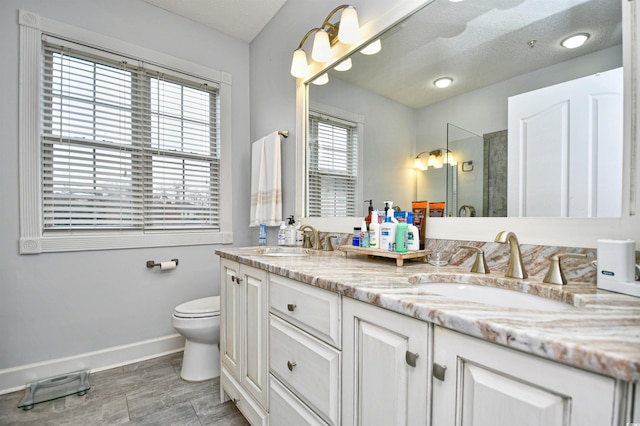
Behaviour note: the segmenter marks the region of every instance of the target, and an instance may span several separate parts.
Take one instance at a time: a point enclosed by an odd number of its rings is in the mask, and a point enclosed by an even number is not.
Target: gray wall
[[[233,74],[232,100],[233,186],[233,214],[234,245],[250,244],[249,219],[249,119],[249,45],[245,43],[137,0],[1,0],[0,5],[0,49],[3,59],[0,63],[0,94],[0,141],[2,148],[0,161],[0,370],[104,349],[175,334],[171,324],[171,312],[176,305],[190,299],[219,294],[218,263],[213,246],[202,246],[18,255],[19,222],[18,165],[18,7],[44,16]],[[176,270],[162,272],[144,267],[147,259],[162,261],[178,257],[181,263]]]

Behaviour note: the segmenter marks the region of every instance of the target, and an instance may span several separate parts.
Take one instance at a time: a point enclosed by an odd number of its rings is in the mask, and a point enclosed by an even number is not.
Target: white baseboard
[[[181,351],[184,347],[184,338],[179,334],[167,336],[82,354],[69,357],[62,358],[0,370],[0,395],[24,389],[27,383],[75,371],[88,369],[92,372],[96,372],[169,354]]]

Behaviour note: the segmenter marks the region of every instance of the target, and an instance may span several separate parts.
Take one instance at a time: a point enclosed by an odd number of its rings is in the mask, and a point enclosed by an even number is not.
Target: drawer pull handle
[[[231,276],[231,281],[234,282],[238,283],[239,284],[242,280],[242,279],[235,276]]]
[[[406,351],[406,355],[405,357],[407,364],[411,366],[412,367],[416,367],[416,363],[418,357],[419,359],[419,354],[417,353],[413,353],[409,351]]]
[[[433,376],[437,379],[444,382],[445,380],[445,375],[447,367],[436,363],[433,363]]]
[[[293,369],[297,364],[295,362],[287,361],[287,366],[290,371],[293,371]]]
[[[288,311],[293,312],[297,306],[294,304],[288,304],[287,307]]]

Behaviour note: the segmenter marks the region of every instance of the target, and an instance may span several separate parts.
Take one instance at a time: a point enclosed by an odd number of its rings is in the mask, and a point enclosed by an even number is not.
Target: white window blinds
[[[43,42],[42,99],[42,198],[44,231],[100,229],[145,230],[206,229],[219,230],[219,179],[220,171],[219,102],[218,89],[215,83],[194,81],[169,70],[164,70],[104,52],[83,51],[51,42]]]
[[[358,168],[357,147],[357,125],[352,123],[328,116],[310,112],[309,124],[308,167],[308,213],[310,217],[341,216],[355,216],[357,199],[357,172]]]

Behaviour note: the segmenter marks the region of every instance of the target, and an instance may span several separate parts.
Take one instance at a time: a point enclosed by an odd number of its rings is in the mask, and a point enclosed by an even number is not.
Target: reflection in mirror
[[[347,72],[329,71],[329,83],[322,86],[309,85],[309,105],[322,104],[362,117],[362,136],[359,140],[358,183],[362,189],[358,200],[373,199],[375,207],[380,208],[385,200],[394,200],[395,205],[408,206],[415,199],[423,199],[421,177],[433,171],[416,172],[411,164],[417,153],[446,147],[450,123],[480,137],[478,151],[473,157],[459,158],[457,166],[445,168],[453,175],[434,178],[442,192],[429,196],[428,200],[449,202],[449,216],[472,216],[471,209],[462,206],[473,206],[477,216],[523,216],[604,216],[591,207],[594,195],[588,195],[589,187],[602,186],[585,170],[575,173],[567,168],[569,163],[558,166],[557,161],[566,157],[565,153],[575,151],[561,135],[556,138],[557,145],[545,149],[549,155],[533,164],[557,167],[559,179],[580,183],[579,196],[585,198],[586,207],[573,208],[560,200],[553,209],[531,213],[511,209],[512,195],[512,171],[524,172],[522,147],[512,150],[508,98],[583,77],[595,76],[622,66],[621,0],[559,0],[543,3],[533,0],[469,0],[462,2],[434,1],[380,36],[382,50],[376,55],[366,56],[356,52],[351,56],[352,66]],[[612,139],[603,140],[599,147],[593,144],[593,135],[585,134],[578,143],[589,145],[576,164],[586,164],[588,158],[599,158],[603,152],[616,151]],[[508,172],[486,175],[485,161],[508,155],[498,145],[509,140]],[[591,34],[584,45],[574,49],[566,49],[559,44],[567,35],[584,32]],[[528,194],[546,191],[535,187],[536,180],[525,174],[516,181],[521,186],[526,182]],[[440,90],[433,82],[444,75],[454,80],[449,87]],[[607,169],[615,171],[621,181],[621,164],[607,157]],[[504,199],[505,188],[493,186],[505,181],[507,175],[509,188]],[[355,216],[364,213],[364,203],[358,201]],[[475,186],[467,192],[465,187],[471,180]],[[614,210],[603,215],[621,215]],[[558,188],[553,191],[567,193],[567,189]],[[531,160],[540,152],[531,152]],[[512,158],[512,151],[521,156]]]

